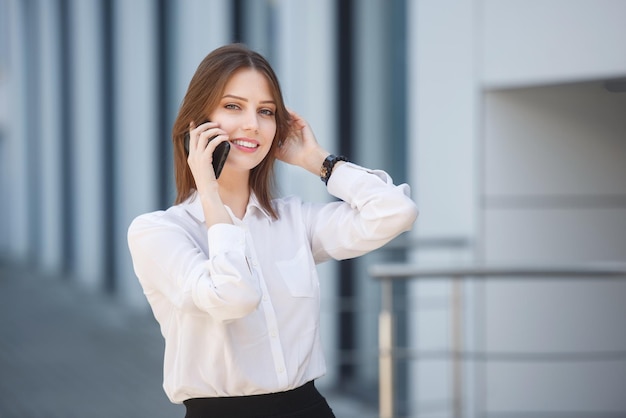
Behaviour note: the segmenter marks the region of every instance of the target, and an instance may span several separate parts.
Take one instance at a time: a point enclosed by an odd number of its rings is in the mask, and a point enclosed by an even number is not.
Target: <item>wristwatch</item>
[[[334,167],[337,162],[342,161],[349,161],[345,156],[336,156],[332,154],[327,156],[322,165],[320,173],[320,180],[326,185],[332,173]]]

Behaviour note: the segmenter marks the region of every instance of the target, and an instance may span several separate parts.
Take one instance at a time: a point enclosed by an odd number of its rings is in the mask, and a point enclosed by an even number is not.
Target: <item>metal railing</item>
[[[452,387],[453,417],[458,418],[462,416],[463,409],[462,400],[463,382],[461,358],[463,336],[462,321],[462,279],[478,279],[497,278],[502,280],[519,278],[532,279],[563,279],[567,280],[592,278],[619,279],[626,279],[626,264],[599,265],[593,264],[561,266],[541,266],[535,265],[519,266],[471,265],[459,267],[424,267],[407,264],[381,264],[371,266],[369,270],[370,276],[381,281],[381,291],[382,301],[379,316],[379,412],[380,418],[393,418],[395,413],[394,389],[394,362],[399,351],[394,342],[394,316],[393,283],[399,280],[430,279],[445,279],[452,280],[451,299],[452,336],[451,345],[452,376]]]

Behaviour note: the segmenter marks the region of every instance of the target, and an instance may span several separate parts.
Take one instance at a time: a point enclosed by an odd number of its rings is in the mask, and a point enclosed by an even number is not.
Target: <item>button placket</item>
[[[281,344],[276,315],[272,304],[263,274],[259,266],[253,245],[249,245],[249,262],[254,270],[259,281],[259,285],[262,293],[262,302],[261,307],[264,314],[266,326],[269,337],[269,343],[276,372],[276,376],[278,381],[281,386],[286,386],[288,383],[288,376],[286,372],[286,364],[284,352]],[[246,238],[250,243],[254,242],[249,234],[249,231],[246,227]]]

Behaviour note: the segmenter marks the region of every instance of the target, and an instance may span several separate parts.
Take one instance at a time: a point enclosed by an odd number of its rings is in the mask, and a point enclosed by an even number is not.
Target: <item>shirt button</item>
[[[278,368],[278,372],[280,373],[284,373],[285,370],[282,366]]]
[[[270,334],[271,337],[275,338],[277,335],[276,331],[271,331]]]

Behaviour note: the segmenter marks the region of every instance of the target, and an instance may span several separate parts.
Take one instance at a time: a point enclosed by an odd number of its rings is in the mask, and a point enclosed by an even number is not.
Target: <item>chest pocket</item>
[[[314,297],[316,289],[318,285],[317,273],[315,269],[315,265],[311,262],[304,247],[301,247],[292,259],[279,261],[277,262],[277,266],[283,280],[288,288],[291,295],[295,297]]]

